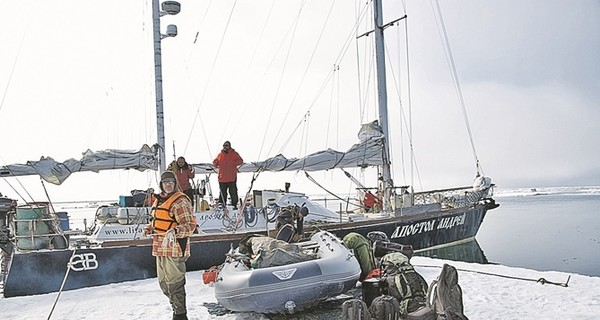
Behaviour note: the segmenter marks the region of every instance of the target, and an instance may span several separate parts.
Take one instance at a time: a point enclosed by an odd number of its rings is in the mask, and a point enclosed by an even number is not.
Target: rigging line
[[[229,28],[232,17],[234,13],[236,4],[237,4],[237,0],[233,4],[224,30],[221,36],[221,38],[214,58],[207,79],[207,84],[210,83],[218,58],[219,58],[221,49],[226,35]],[[205,85],[196,111],[196,114],[193,121],[192,126],[185,145],[184,152],[186,151],[189,145],[190,141],[196,122],[199,117],[201,118],[200,109],[207,91],[208,85]]]
[[[475,162],[478,170],[480,168],[479,161],[476,150],[469,121],[465,103],[457,73],[455,62],[453,56],[450,45],[446,28],[444,23],[440,6],[438,0],[435,0],[435,3],[438,10],[433,13],[438,15],[439,21],[438,27],[440,28],[443,35],[442,39],[444,48],[446,52],[446,57],[451,73],[454,83],[456,92],[458,96],[459,102],[461,107],[471,146]]]
[[[336,141],[335,145],[337,150],[339,148],[340,122],[340,76],[339,71],[338,71],[335,83],[336,83],[336,93],[335,91],[336,97],[336,114],[338,115],[336,118]]]
[[[355,23],[347,37],[342,49],[336,58],[334,64],[339,66],[342,59],[345,55],[348,50],[353,39],[356,39],[355,33],[356,34],[359,26],[362,19],[356,19]],[[333,70],[327,74],[318,91],[310,105],[307,112],[309,112],[312,108],[325,89],[327,84],[333,76]],[[365,4],[361,12],[360,17],[364,18],[365,14],[370,7],[368,4]],[[285,146],[280,149],[280,154]],[[291,140],[290,136],[287,141]]]
[[[246,69],[242,78],[240,79],[244,79],[243,84],[245,84],[249,74],[251,68],[254,64],[255,59],[258,51],[259,45],[262,41],[269,22],[271,20],[271,16],[276,2],[277,1],[273,0],[270,7],[266,18],[262,26],[259,37],[253,50],[250,60]],[[231,134],[232,136],[235,134],[236,130],[240,128],[241,123],[246,120],[244,116],[245,114],[250,108],[246,107],[250,104],[250,100],[245,100],[244,102],[245,106],[242,110],[242,114],[238,115],[238,119]],[[234,100],[238,105],[242,91],[241,87],[237,92],[236,98]]]
[[[324,191],[331,195],[337,199],[342,201],[343,203],[353,205],[359,207],[366,208],[366,207],[359,203],[353,203],[348,199],[344,199],[327,189],[320,184],[313,178],[309,174],[308,172],[304,170],[304,172],[307,178],[316,185]]]
[[[11,82],[21,51],[25,38],[26,32],[28,31],[25,31],[21,40],[17,54],[13,63],[9,77],[0,103],[0,112],[1,112],[4,105],[4,103],[8,90],[10,86]]]
[[[407,178],[406,167],[406,159],[404,143],[405,138],[404,132],[410,128],[406,124],[406,117],[401,95],[402,93],[402,82],[401,71],[398,71],[400,81],[397,87],[400,109],[400,138],[401,143],[400,145],[401,169],[403,180],[403,184],[406,185]],[[400,32],[396,32],[397,48],[400,48],[401,46]],[[401,57],[398,53],[398,58],[397,65],[399,70],[401,70]],[[410,140],[411,140],[410,131],[408,131],[406,135],[408,138],[406,139],[410,141],[408,143],[409,149],[411,145]],[[394,176],[396,171],[396,167],[392,167],[392,176]],[[405,44],[407,48],[408,44],[407,38],[406,37]],[[410,90],[406,93],[409,95],[407,99],[410,99]],[[406,51],[406,56],[408,56],[408,48]],[[405,36],[407,36],[406,31],[406,27],[405,30]],[[403,17],[407,18],[406,13]],[[404,22],[405,27],[406,26],[406,22]],[[400,26],[398,23],[398,29]],[[392,67],[394,65],[390,63]],[[396,81],[395,77],[393,81]]]
[[[26,187],[22,184],[20,180],[10,169],[4,160],[1,161],[5,164],[4,166],[9,172],[11,177],[15,178],[20,187],[22,188],[31,201],[32,202],[34,202],[34,199],[31,194],[27,191]],[[3,179],[9,186],[18,196],[18,197],[26,203],[30,203],[26,200],[24,196],[20,194],[17,190],[8,180],[6,176],[2,176]]]
[[[357,81],[359,104],[359,124],[363,123],[363,105],[361,104],[362,100],[362,90],[361,81],[360,56],[361,58],[360,51],[360,47],[357,40],[353,43],[355,44],[356,62]],[[358,20],[359,8],[355,5],[355,16],[355,20]],[[358,28],[356,28],[355,35],[355,39],[358,35]],[[356,5],[359,2],[355,2]]]
[[[407,118],[410,120],[410,114],[408,118],[404,111],[404,105],[401,100],[400,85],[397,76],[397,72],[394,70],[392,61],[391,60],[387,45],[386,44],[385,49],[388,54],[385,54],[390,66],[390,71],[394,84],[394,88],[396,91],[397,96],[399,100],[401,119],[401,123],[403,123],[406,129],[402,132],[406,132],[408,137],[409,147],[411,154],[410,161],[411,159],[411,173],[413,170],[413,165],[416,173],[417,179],[419,182],[420,188],[423,188],[419,170],[417,165],[416,158],[413,141],[412,132],[413,131],[408,128],[412,128],[412,123],[406,123]],[[390,148],[392,148],[389,136],[388,138],[388,143],[390,144]],[[410,101],[410,92],[409,95],[409,103]],[[408,40],[406,44],[408,47]],[[408,67],[408,60],[407,64]]]
[[[54,208],[53,203],[51,200],[46,187],[42,178],[43,177],[40,177],[40,181],[45,194],[48,201],[49,205],[52,210],[52,212],[56,212]]]
[[[412,137],[413,130],[412,115],[412,94],[411,85],[412,83],[411,78],[410,59],[409,54],[410,50],[409,45],[408,19],[404,19],[405,40],[406,52],[406,74],[407,88],[408,110],[408,131],[410,135],[410,139],[409,146],[410,153],[409,157],[410,161],[410,169],[411,179],[410,183],[411,189],[411,193],[414,192],[414,173],[416,165],[416,160],[414,152],[414,147]],[[405,17],[406,15],[406,3],[404,3]],[[420,181],[420,175],[417,173]],[[422,183],[420,182],[421,187],[422,190]]]
[[[288,137],[288,138],[283,144],[281,148],[280,150],[279,148],[278,154],[281,154],[285,148],[289,143],[292,138],[298,130],[302,124],[307,120],[304,120],[308,117],[310,117],[310,111],[306,112],[302,118],[298,123],[294,129]]]
[[[265,128],[262,141],[261,146],[259,150],[258,157],[260,159],[263,149],[265,145],[266,138],[268,131],[269,125],[273,116],[278,97],[279,97],[280,90],[283,82],[283,78],[286,72],[289,58],[291,53],[291,49],[293,45],[293,43],[302,11],[307,1],[302,1],[301,5],[295,18],[292,24],[290,41],[287,50],[279,78],[277,86],[267,121],[267,125]],[[269,155],[275,142],[273,142],[267,153]],[[277,133],[273,141],[275,141],[280,133]],[[287,118],[287,116],[283,119]]]
[[[365,71],[365,85],[362,89],[360,80],[364,78],[360,75],[360,53],[358,49],[358,42],[355,42],[357,46],[356,55],[357,53],[357,67],[358,75],[357,79],[359,86],[359,124],[366,123],[365,119],[367,116],[369,98],[371,91],[371,82],[374,69],[373,66],[374,62],[373,45],[373,41],[368,41],[364,47],[363,57],[365,57],[363,62]],[[373,8],[369,3],[365,4],[363,15],[360,21],[362,22],[362,18]],[[374,28],[374,21],[368,18],[366,26],[367,30],[373,30]],[[369,34],[369,31],[364,32],[358,35],[358,26],[356,29],[356,40],[365,34]],[[368,15],[372,17],[372,14]]]
[[[196,44],[200,31],[201,28],[205,21],[209,11],[212,4],[212,0],[208,2],[208,5],[205,11],[204,10],[204,14],[200,20],[198,28],[196,28],[197,30],[193,43],[194,44]],[[193,52],[195,48],[195,46],[192,46],[188,55],[188,62]]]
[[[333,100],[335,88],[335,79],[334,77],[334,81],[332,81],[329,105],[328,113],[328,117],[326,131],[326,135],[324,141],[325,147],[329,146],[328,145],[329,136],[331,124],[331,120],[332,114],[331,116],[332,110]],[[335,70],[336,66],[334,66]]]
[[[289,104],[288,109],[284,118],[281,122],[280,126],[269,151],[268,154],[271,152],[277,138],[284,128],[285,122],[290,113],[308,73],[309,69],[312,64],[314,58],[318,48],[321,41],[328,22],[330,18],[335,2],[334,0],[331,4],[330,8],[321,28],[321,31],[313,48],[312,52],[301,79],[299,84],[297,86],[293,97]]]
[[[2,177],[6,184],[16,193],[18,197],[26,203],[29,203],[22,194],[18,192],[16,189],[6,178],[7,177]],[[24,189],[27,194],[31,199],[31,202],[33,202],[33,199],[29,193],[28,194],[26,189]],[[22,187],[24,188],[22,184],[20,183],[18,178],[15,177],[21,186]]]
[[[347,37],[346,41],[342,47],[342,49],[336,58],[334,64],[339,66],[342,58],[346,53],[350,46],[352,42],[351,40],[355,39],[355,36],[352,36],[357,33],[357,29],[360,25],[360,20],[358,18]],[[307,113],[311,111],[314,106],[316,102],[321,95],[325,89],[328,82],[330,81],[334,74],[334,70],[333,70],[327,74],[325,78],[315,96],[309,106]],[[364,17],[366,11],[370,6],[367,4],[364,5],[361,16]],[[283,149],[283,146],[280,150],[280,153]],[[287,141],[291,140],[290,136]]]
[[[290,40],[285,57],[275,92],[275,96],[273,97],[273,101],[267,122],[258,154],[259,160],[265,146],[265,142],[267,138],[267,134],[273,117],[273,112],[275,111],[275,107],[283,81],[283,77],[285,74],[292,47],[300,19],[300,15],[307,1],[302,1],[302,2],[290,29],[288,32],[292,31],[291,32]],[[279,135],[279,131],[275,136],[267,154],[271,154],[275,141]],[[286,115],[283,122],[284,122],[287,117],[287,113]],[[283,40],[281,45],[283,47]],[[289,108],[288,111],[289,114]]]

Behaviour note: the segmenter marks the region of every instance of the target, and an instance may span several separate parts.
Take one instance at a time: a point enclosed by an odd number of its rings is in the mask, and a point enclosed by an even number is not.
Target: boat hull
[[[4,286],[4,296],[8,297],[48,293],[59,291],[70,260],[74,266],[69,271],[63,290],[67,290],[156,277],[155,259],[151,254],[151,245],[149,239],[129,241],[115,241],[105,242],[103,247],[83,249],[76,249],[73,259],[73,249],[61,250],[45,250],[21,252],[15,251],[12,256]],[[340,238],[351,232],[356,232],[365,236],[371,231],[384,231],[393,242],[412,245],[415,250],[420,250],[440,247],[475,237],[484,218],[487,210],[496,207],[486,204],[465,207],[465,208],[407,216],[393,217],[375,220],[352,222],[319,226],[320,229],[330,231]],[[186,263],[188,271],[204,270],[224,262],[225,254],[249,233],[225,233],[216,235],[206,234],[194,235],[191,239],[191,257]],[[312,232],[309,227],[306,232]]]

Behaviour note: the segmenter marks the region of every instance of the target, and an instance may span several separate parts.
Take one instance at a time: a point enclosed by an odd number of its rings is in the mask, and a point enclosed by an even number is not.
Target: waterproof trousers
[[[157,276],[160,288],[164,294],[168,297],[173,310],[174,315],[182,315],[186,314],[186,298],[185,285],[186,281],[185,276],[186,269],[185,262],[188,259],[184,257],[178,257],[156,256],[157,272]]]
[[[219,202],[220,204],[221,202],[224,206],[226,205],[227,195],[227,194],[229,190],[229,195],[231,199],[231,203],[234,208],[234,209],[238,207],[238,192],[237,188],[236,181],[232,181],[234,182],[219,182],[220,191]]]

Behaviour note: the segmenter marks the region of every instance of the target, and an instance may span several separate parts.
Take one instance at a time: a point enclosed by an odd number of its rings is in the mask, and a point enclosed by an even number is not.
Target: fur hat
[[[164,179],[168,179],[170,178],[175,180],[175,187],[174,191],[181,191],[181,189],[177,178],[175,173],[172,171],[167,170],[162,173],[161,176],[160,188],[162,192],[165,192],[162,182]]]

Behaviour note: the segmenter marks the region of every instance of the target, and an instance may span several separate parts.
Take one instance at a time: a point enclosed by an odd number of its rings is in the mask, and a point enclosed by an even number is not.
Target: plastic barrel
[[[60,226],[63,231],[69,231],[70,229],[69,221],[69,217],[67,212],[56,212],[56,214],[58,217],[60,221]]]
[[[17,238],[17,247],[21,249],[29,250],[44,249],[49,247],[49,237],[40,237],[40,235],[46,235],[50,233],[50,231],[45,221],[40,220],[47,217],[48,207],[35,205],[23,205],[16,208],[16,227],[15,234]]]

